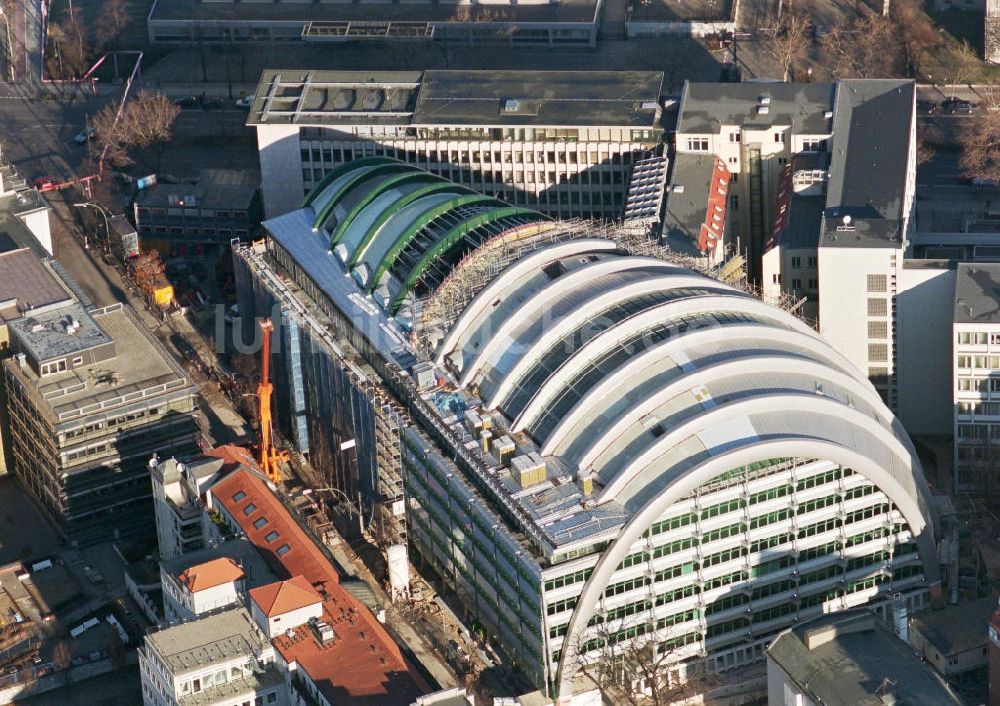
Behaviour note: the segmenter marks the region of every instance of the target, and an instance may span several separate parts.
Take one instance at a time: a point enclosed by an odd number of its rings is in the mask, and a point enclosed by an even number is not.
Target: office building
[[[437,40],[470,43],[506,43],[523,45],[595,47],[602,0],[504,0],[488,4],[464,2],[441,4],[425,0],[396,5],[336,3],[304,3],[291,0],[264,3],[194,0],[156,0],[148,16],[149,38],[154,43],[220,44],[226,46],[246,42],[332,42],[338,44],[354,41],[416,42]]]
[[[301,208],[265,222],[267,242],[236,250],[236,276],[241,309],[282,321],[275,357],[296,374],[276,376],[276,396],[287,409],[309,408],[315,395],[347,404],[361,380],[410,413],[399,431],[405,503],[375,492],[363,500],[402,513],[410,549],[432,566],[463,603],[468,618],[484,626],[503,655],[551,698],[565,698],[581,687],[577,659],[601,660],[609,643],[646,635],[683,664],[724,670],[763,660],[763,648],[782,628],[824,613],[865,605],[885,616],[895,593],[914,611],[941,589],[931,499],[912,445],[865,375],[802,321],[733,287],[657,256],[626,233],[573,221],[563,222],[486,197],[462,206],[445,194],[437,201],[408,199],[402,189],[379,189],[369,161],[360,161],[311,193]],[[366,426],[344,433],[335,414],[331,429],[311,427],[303,452],[348,446],[356,459],[356,482],[374,482],[367,466],[387,452]],[[314,370],[347,371],[313,381]],[[366,201],[364,185],[380,195]],[[376,419],[392,414],[375,407]]]
[[[960,706],[965,703],[930,667],[916,656],[908,645],[867,611],[852,611],[819,618],[783,631],[767,649],[768,703],[804,706],[883,706],[887,704],[911,704],[915,706]]]
[[[89,311],[75,303],[42,313],[36,313],[9,323],[10,346],[15,356],[2,361],[12,439],[10,463],[14,474],[45,510],[64,538],[86,543],[150,532],[153,507],[147,461],[153,453],[186,453],[196,448],[195,391],[189,378],[121,303]]]
[[[257,131],[265,212],[270,218],[293,210],[311,190],[332,192],[344,186],[349,162],[364,158],[385,189],[400,185],[401,171],[377,158],[390,157],[415,164],[468,189],[463,193],[473,199],[478,192],[503,198],[513,205],[539,209],[553,215],[621,219],[632,163],[658,154],[662,137],[659,100],[663,74],[656,72],[489,71],[355,72],[267,70],[263,73],[247,123]]]
[[[261,201],[255,178],[245,171],[216,169],[201,170],[194,183],[156,183],[139,191],[134,203],[135,222],[142,249],[157,249],[164,255],[217,256],[225,253],[233,239],[248,241],[256,231],[262,216]]]
[[[275,662],[274,649],[244,607],[236,608],[204,617],[199,620],[166,628],[147,634],[144,646],[138,650],[144,706],[179,706],[191,704],[202,706],[288,706],[292,705],[284,677]]]

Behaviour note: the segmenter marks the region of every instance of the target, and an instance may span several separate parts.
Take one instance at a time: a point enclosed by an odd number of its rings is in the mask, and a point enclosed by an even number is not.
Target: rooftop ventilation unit
[[[518,100],[514,99],[506,99],[503,103],[503,112],[512,113],[517,112],[520,106]]]
[[[770,96],[762,95],[759,100],[761,106],[769,106],[771,102],[771,100]]]
[[[757,111],[759,115],[764,115],[769,114],[769,106],[767,105],[762,105],[758,107]]]

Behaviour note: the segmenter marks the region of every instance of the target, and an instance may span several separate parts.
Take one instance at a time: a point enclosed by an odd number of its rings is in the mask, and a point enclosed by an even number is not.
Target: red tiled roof
[[[303,576],[296,576],[291,579],[273,583],[250,590],[250,597],[261,609],[264,614],[269,618],[296,610],[321,602],[323,598]]]
[[[419,674],[408,664],[399,647],[369,611],[341,587],[336,571],[326,556],[295,521],[259,476],[241,468],[219,481],[212,489],[213,504],[218,503],[237,521],[249,540],[259,549],[278,574],[287,578],[302,577],[323,596],[323,620],[333,626],[335,638],[323,646],[308,625],[299,626],[290,636],[283,635],[272,641],[285,660],[297,663],[317,685],[328,701],[336,706],[362,704],[411,704],[418,696],[431,690]]]
[[[244,572],[233,560],[227,557],[223,557],[190,567],[179,575],[179,580],[190,592],[194,593],[238,580],[244,577]]]
[[[698,247],[700,251],[705,252],[714,251],[718,243],[722,241],[724,233],[728,190],[731,175],[725,162],[716,156],[714,167],[710,179],[706,215],[699,232]]]
[[[244,447],[231,444],[225,444],[204,450],[204,455],[211,457],[218,458],[223,460],[223,469],[226,471],[231,471],[243,466],[257,468],[256,460],[250,450]]]

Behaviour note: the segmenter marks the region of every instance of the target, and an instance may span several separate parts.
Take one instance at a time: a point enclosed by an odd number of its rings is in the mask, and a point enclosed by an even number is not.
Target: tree
[[[924,12],[918,0],[898,0],[891,5],[890,18],[897,27],[901,37],[905,53],[905,59],[911,74],[915,72],[920,68],[924,56],[929,52],[939,47],[944,41],[934,24]]]
[[[715,680],[700,670],[692,669],[685,675],[681,675],[678,665],[683,661],[679,651],[681,645],[680,636],[663,636],[662,631],[654,635],[645,634],[634,626],[630,628],[621,620],[613,625],[607,622],[598,624],[595,631],[587,631],[587,641],[576,649],[578,671],[600,694],[604,703],[625,704],[632,706],[667,706],[704,692],[714,684]],[[598,657],[593,656],[595,644]]]
[[[838,24],[821,40],[820,55],[830,74],[837,78],[885,78],[905,75],[905,51],[897,26],[890,19],[874,14],[865,14],[850,21]]]
[[[86,29],[79,13],[67,8],[61,21],[48,23],[48,39],[54,46],[60,75],[64,77],[72,77],[81,75],[86,71],[89,52]]]
[[[96,38],[102,46],[114,46],[129,22],[129,18],[127,0],[103,0],[102,8],[97,20]]]
[[[810,38],[809,34],[811,23],[807,14],[797,10],[787,10],[774,20],[772,26],[763,31],[763,39],[762,48],[781,68],[783,72],[783,78],[786,82],[791,79],[796,65],[807,58],[810,45]]]
[[[61,671],[67,669],[71,663],[71,654],[69,646],[65,641],[60,641],[55,647],[53,653],[53,663],[57,671]]]
[[[1000,91],[993,86],[981,91],[979,115],[974,119],[962,121],[963,127],[959,137],[959,141],[962,151],[959,164],[963,174],[970,178],[988,179],[1000,185]]]
[[[163,146],[171,139],[173,124],[181,109],[161,93],[142,91],[132,101],[126,102],[119,115],[115,104],[109,104],[94,116],[92,123],[98,139],[107,146],[107,157],[113,164],[126,165],[135,162],[132,152],[154,146]]]
[[[117,629],[113,625],[108,625],[109,634],[108,649],[109,658],[114,669],[118,670],[124,667],[126,658],[126,647]]]

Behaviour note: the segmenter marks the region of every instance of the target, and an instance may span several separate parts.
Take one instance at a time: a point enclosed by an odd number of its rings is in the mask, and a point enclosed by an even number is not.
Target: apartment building
[[[161,569],[165,617],[168,623],[190,620],[203,614],[225,607],[239,604],[246,591],[246,575],[241,567],[231,558],[222,556],[200,563],[189,566],[176,575],[169,571],[165,572]]]
[[[355,72],[267,70],[262,76],[248,122],[257,132],[266,214],[272,217],[295,209],[312,189],[340,188],[347,163],[364,157],[390,157],[419,166],[475,192],[497,196],[514,205],[538,209],[553,215],[607,218],[622,218],[625,190],[634,161],[655,155],[661,142],[660,96],[663,74],[655,72],[487,71]],[[384,188],[398,183],[396,170],[382,167]]]
[[[784,295],[800,302],[799,310],[806,319],[819,322],[820,330],[861,369],[873,368],[873,379],[891,403],[894,397],[892,336],[872,340],[888,348],[883,361],[879,347],[867,356],[865,284],[849,279],[859,271],[885,274],[889,281],[893,266],[900,265],[910,231],[915,188],[915,90],[911,80],[843,80],[833,84],[742,83],[738,84],[686,84],[681,98],[676,135],[676,157],[667,199],[664,241],[672,248],[715,266],[735,252],[745,255],[751,280],[759,283],[767,300],[776,302]],[[826,317],[822,316],[822,264],[832,296]],[[846,291],[850,307],[843,304]]]
[[[720,671],[763,660],[763,648],[786,626],[825,613],[864,605],[885,616],[896,593],[915,611],[940,589],[931,499],[911,443],[865,376],[804,322],[733,287],[672,262],[629,251],[630,241],[578,222],[563,223],[486,198],[467,210],[449,200],[410,203],[402,190],[388,189],[367,203],[357,195],[378,191],[379,176],[362,160],[310,194],[301,208],[266,222],[267,243],[236,250],[237,280],[269,307],[277,305],[290,337],[321,327],[328,356],[379,380],[385,394],[411,413],[401,431],[407,541],[459,597],[469,618],[484,626],[505,659],[520,668],[549,698],[568,698],[580,688],[579,662],[605,659],[612,644],[643,636],[671,651],[681,672],[693,664]],[[288,369],[305,362],[303,348],[283,344],[280,355]],[[318,391],[287,385],[275,395],[307,398]],[[336,446],[342,439],[319,429],[309,443]]]
[[[248,241],[259,226],[262,216],[261,201],[255,178],[245,171],[216,169],[201,170],[194,183],[156,183],[139,191],[134,203],[136,229],[144,249],[156,248],[164,255],[217,256],[225,253],[233,239]]]
[[[274,649],[245,608],[240,607],[201,618],[196,621],[169,627],[147,634],[144,646],[138,650],[144,706],[180,706],[190,704],[202,706],[288,706],[292,704],[283,674],[276,664]]]
[[[153,509],[147,461],[154,453],[186,453],[196,448],[195,391],[189,378],[121,303],[89,311],[75,303],[43,313],[36,313],[8,324],[14,356],[3,361],[3,373],[11,435],[11,467],[14,474],[45,510],[64,538],[86,543],[153,531],[149,519]]]

